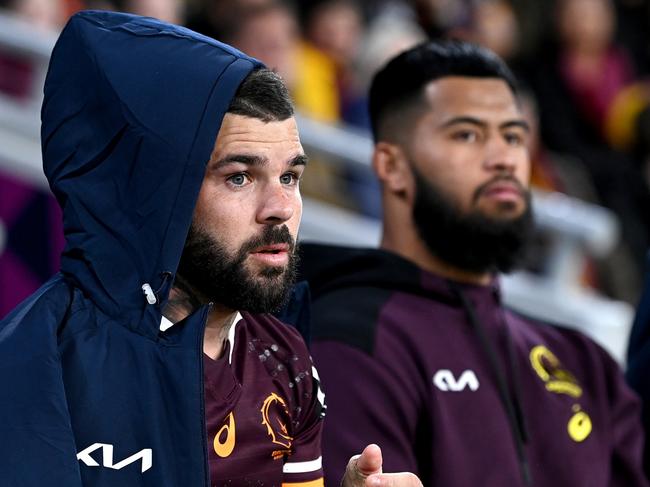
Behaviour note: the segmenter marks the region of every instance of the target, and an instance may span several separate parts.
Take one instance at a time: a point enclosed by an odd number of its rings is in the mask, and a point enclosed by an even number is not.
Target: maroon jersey
[[[306,347],[298,332],[269,315],[241,313],[231,328],[223,356],[216,361],[204,356],[205,406],[211,486],[324,486],[321,462],[321,437],[324,395],[320,392],[318,377]]]

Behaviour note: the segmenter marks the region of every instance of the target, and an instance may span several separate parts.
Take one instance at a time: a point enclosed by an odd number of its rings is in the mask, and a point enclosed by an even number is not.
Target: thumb
[[[366,447],[358,458],[356,466],[358,471],[365,477],[369,475],[382,472],[382,466],[383,460],[381,450],[379,446],[375,444],[371,444]]]
[[[365,480],[369,475],[374,474],[381,473],[382,457],[380,448],[374,444],[369,444],[360,455],[353,456],[348,463],[341,485],[343,487],[361,487],[365,485]]]

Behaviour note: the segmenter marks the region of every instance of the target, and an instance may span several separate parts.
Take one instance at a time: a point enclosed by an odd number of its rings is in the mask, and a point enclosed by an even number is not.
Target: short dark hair
[[[258,119],[265,122],[286,120],[294,115],[294,107],[288,91],[281,77],[276,73],[266,68],[260,68],[251,72],[240,85],[227,111],[229,113],[236,114]]]
[[[425,84],[440,78],[450,76],[461,76],[483,78],[499,78],[505,81],[515,95],[516,91],[516,82],[514,76],[504,62],[494,53],[488,49],[471,43],[455,40],[427,41],[403,52],[392,59],[375,75],[372,81],[369,94],[369,107],[373,136],[376,141],[386,136],[385,124],[391,120],[402,118],[404,114],[410,114],[414,110],[423,111],[428,107],[423,97]],[[400,121],[393,129],[404,127],[404,119]]]

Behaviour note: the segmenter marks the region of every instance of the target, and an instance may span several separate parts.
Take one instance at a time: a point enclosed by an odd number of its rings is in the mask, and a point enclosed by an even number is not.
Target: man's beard
[[[516,184],[525,196],[525,211],[520,215],[512,218],[487,216],[477,209],[464,213],[441,192],[425,180],[423,176],[413,169],[416,182],[416,196],[413,211],[413,218],[419,234],[432,254],[448,264],[462,270],[478,273],[502,271],[509,272],[521,264],[533,232],[533,219],[530,192],[524,188],[511,176],[498,176],[480,187],[474,193],[472,203],[476,202],[485,188],[497,181],[506,181]]]
[[[297,266],[297,255],[294,240],[285,225],[280,227],[266,226],[262,234],[245,242],[234,255],[228,253],[221,242],[212,237],[192,222],[179,265],[178,274],[202,297],[231,309],[256,313],[274,312],[279,310],[286,302],[295,279]],[[289,258],[287,267],[273,266],[264,267],[255,274],[247,268],[246,261],[250,251],[273,244],[289,244]]]

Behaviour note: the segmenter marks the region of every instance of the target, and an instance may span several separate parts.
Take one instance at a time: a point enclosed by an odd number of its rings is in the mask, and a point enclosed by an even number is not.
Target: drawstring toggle
[[[157,300],[156,296],[149,283],[144,283],[142,286],[142,290],[144,294],[146,297],[148,304],[152,304],[150,305],[156,304]]]

